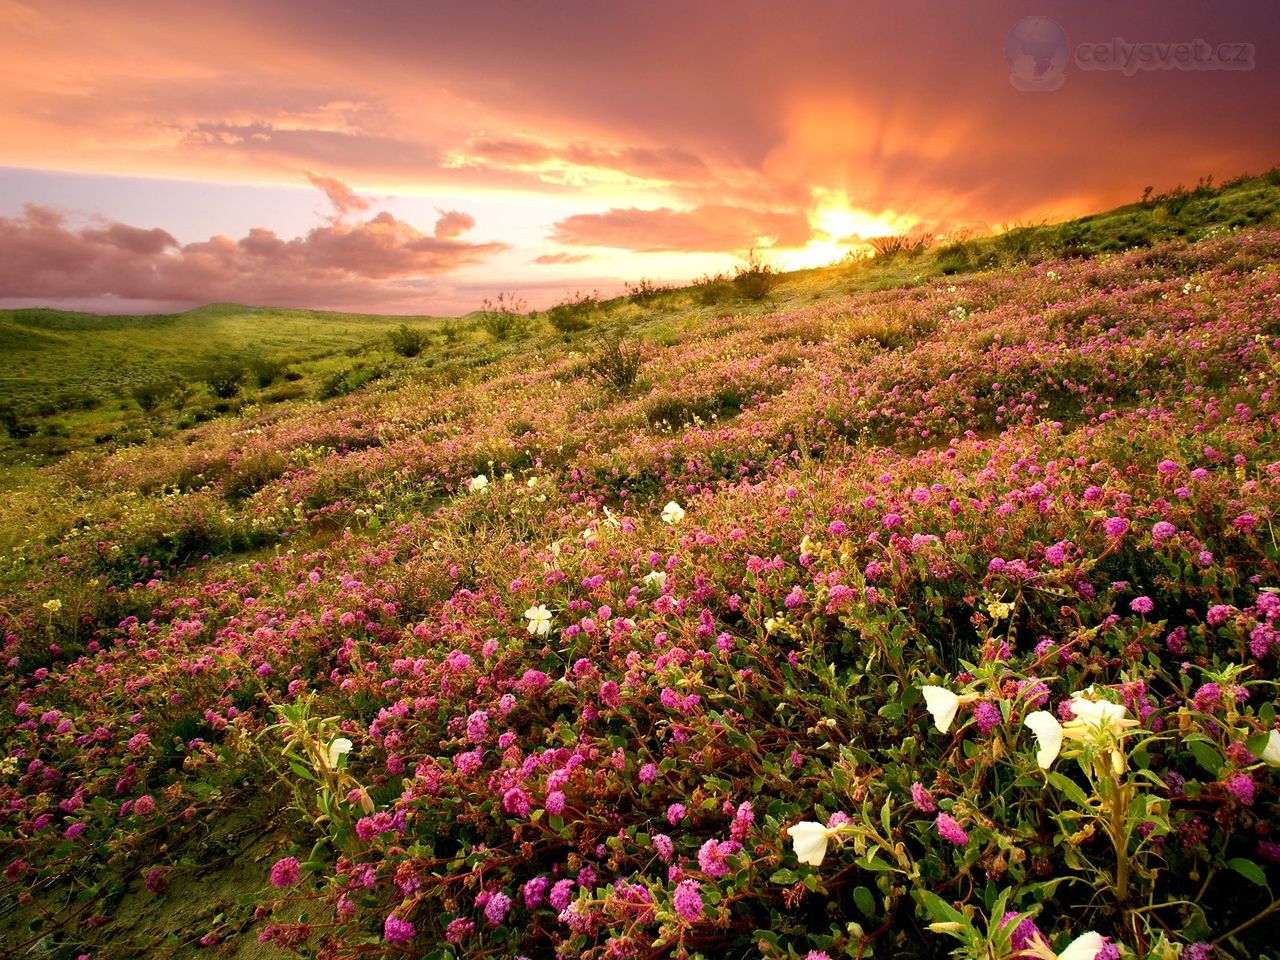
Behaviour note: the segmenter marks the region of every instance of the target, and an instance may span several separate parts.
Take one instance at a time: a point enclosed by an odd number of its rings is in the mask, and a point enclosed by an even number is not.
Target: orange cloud
[[[593,254],[559,252],[540,255],[532,259],[531,263],[544,265],[573,264],[585,262],[595,259]]]
[[[615,208],[599,214],[579,214],[561,220],[554,224],[549,240],[566,245],[611,247],[640,252],[736,252],[759,246],[800,246],[808,241],[812,233],[807,217],[801,212],[768,211],[722,205],[704,205],[691,210]]]
[[[434,225],[434,235],[438,238],[447,239],[456,237],[474,228],[476,221],[471,215],[455,210],[447,211],[439,210],[441,215]]]

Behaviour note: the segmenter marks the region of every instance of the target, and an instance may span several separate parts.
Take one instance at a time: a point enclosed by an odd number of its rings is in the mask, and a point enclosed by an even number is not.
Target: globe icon
[[[1010,68],[1010,83],[1017,89],[1027,91],[1051,91],[1061,87],[1065,79],[1065,69],[1069,55],[1069,45],[1065,30],[1054,20],[1039,15],[1022,18],[1011,28],[1004,44],[1004,52]]]

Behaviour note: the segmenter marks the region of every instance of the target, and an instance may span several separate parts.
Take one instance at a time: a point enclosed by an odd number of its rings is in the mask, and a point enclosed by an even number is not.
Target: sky
[[[48,305],[106,312],[158,312],[219,301],[402,314],[458,314],[505,290],[543,308],[577,290],[617,293],[626,281],[682,282],[736,267],[752,248],[780,270],[820,265],[865,248],[867,238],[912,231],[951,235],[1074,216],[1135,200],[1143,191],[1267,170],[1280,162],[1280,9],[1272,0],[986,0],[980,4],[914,0],[710,0],[380,1],[0,0],[0,306]]]

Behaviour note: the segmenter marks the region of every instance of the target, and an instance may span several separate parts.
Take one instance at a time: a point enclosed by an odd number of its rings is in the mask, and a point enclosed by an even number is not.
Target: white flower
[[[944,687],[926,685],[921,688],[928,712],[933,716],[935,724],[939,732],[946,733],[949,729],[958,711],[961,701],[960,697]]]
[[[664,507],[661,514],[662,520],[671,525],[679,524],[683,519],[685,515],[685,511],[679,504],[674,501],[670,501]]]
[[[825,856],[830,836],[834,833],[819,822],[803,821],[786,830],[793,842],[793,848],[798,860],[802,863],[814,866],[820,866]]]
[[[1137,721],[1128,717],[1126,709],[1123,705],[1100,699],[1091,699],[1092,691],[1092,687],[1086,691],[1076,691],[1070,703],[1074,717],[1064,725],[1064,735],[1069,739],[1089,739],[1099,742],[1109,734],[1120,734],[1125,728],[1137,725]]]
[[[483,474],[479,474],[466,482],[467,489],[474,493],[483,491],[487,487],[489,482],[487,476]]]
[[[1266,745],[1261,754],[1261,759],[1270,766],[1280,766],[1280,731],[1273,729],[1270,732]]]
[[[336,768],[341,757],[349,753],[353,748],[353,744],[351,740],[339,737],[332,741],[328,748],[328,761],[330,768]]]
[[[652,589],[656,592],[660,593],[664,587],[667,579],[667,574],[663,571],[653,570],[643,578],[644,584]]]
[[[1038,741],[1037,762],[1042,769],[1048,769],[1060,752],[1063,739],[1063,727],[1049,711],[1039,710],[1027,715],[1023,722],[1036,736]]]
[[[524,616],[528,620],[527,629],[530,634],[536,636],[546,636],[550,631],[552,615],[545,605],[536,605],[525,611]]]
[[[1072,941],[1063,951],[1058,954],[1058,960],[1096,960],[1097,955],[1105,946],[1103,937],[1095,932],[1089,931]]]

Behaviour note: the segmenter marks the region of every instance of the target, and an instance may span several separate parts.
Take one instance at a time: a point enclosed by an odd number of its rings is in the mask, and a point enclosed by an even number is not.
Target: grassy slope
[[[999,341],[989,338],[999,332],[1007,347],[1016,352],[1016,339],[1022,329],[1047,317],[1049,330],[1035,335],[1051,347],[1056,337],[1078,338],[1081,344],[1104,338],[1105,324],[1089,310],[1101,311],[1101,316],[1124,326],[1148,350],[1126,348],[1119,356],[1094,355],[1077,371],[1068,369],[1077,360],[1068,350],[1052,362],[1063,364],[1063,374],[1089,379],[1088,371],[1127,371],[1136,380],[1132,392],[1121,395],[1114,407],[1123,416],[1132,418],[1110,428],[1099,427],[1099,440],[1089,439],[1094,423],[1079,407],[1083,402],[1051,393],[1058,375],[1041,374],[1035,357],[1023,358],[1014,371],[1027,377],[1026,388],[1042,391],[1046,403],[1062,405],[1027,411],[1028,418],[1061,415],[1069,429],[1083,423],[1091,425],[1062,439],[1044,439],[1049,457],[1080,464],[1095,460],[1111,469],[1109,482],[1119,486],[1132,474],[1133,493],[1145,507],[1145,479],[1132,472],[1138,463],[1150,468],[1166,448],[1181,460],[1194,463],[1200,443],[1189,439],[1181,451],[1173,449],[1189,434],[1180,427],[1146,424],[1141,416],[1131,416],[1141,397],[1154,395],[1171,405],[1179,399],[1158,364],[1147,362],[1151,355],[1175,357],[1177,374],[1186,366],[1202,387],[1215,391],[1232,381],[1229,347],[1239,349],[1229,336],[1203,347],[1188,347],[1178,338],[1145,330],[1143,317],[1150,310],[1153,328],[1157,319],[1167,319],[1146,294],[1177,298],[1184,277],[1193,275],[1197,252],[1185,248],[1156,250],[1156,263],[1133,267],[1133,274],[1108,273],[1109,266],[1095,269],[1084,262],[1055,261],[1054,269],[1069,275],[1061,296],[1070,306],[1055,305],[1056,287],[1037,268],[997,269],[960,281],[962,289],[950,294],[944,280],[917,293],[902,288],[914,288],[943,273],[955,275],[1064,253],[1109,249],[1137,231],[1148,238],[1190,235],[1192,238],[1222,230],[1242,209],[1274,217],[1276,186],[1265,180],[1239,186],[1224,194],[1203,194],[1182,204],[1175,216],[1163,202],[1120,210],[1081,223],[1030,230],[1024,250],[1023,238],[975,240],[912,259],[790,275],[759,305],[703,297],[698,289],[664,293],[653,305],[607,304],[607,317],[630,325],[635,333],[649,342],[650,362],[632,397],[604,398],[577,378],[588,338],[571,339],[566,345],[536,329],[529,340],[493,345],[476,333],[452,345],[441,344],[433,354],[411,361],[388,361],[392,369],[378,384],[326,405],[282,402],[269,413],[254,409],[244,420],[232,419],[195,428],[182,441],[164,439],[104,458],[75,457],[45,471],[26,468],[9,474],[1,523],[6,551],[21,538],[48,557],[64,550],[81,560],[81,550],[89,545],[74,536],[75,527],[92,529],[94,536],[116,541],[122,552],[101,559],[92,579],[59,581],[56,564],[46,567],[41,559],[4,556],[8,584],[15,590],[11,624],[20,617],[23,635],[33,646],[44,624],[54,631],[54,619],[34,605],[48,595],[67,597],[67,609],[57,626],[80,644],[79,631],[68,614],[82,590],[83,610],[108,635],[114,623],[126,614],[157,617],[163,624],[168,616],[155,613],[178,598],[199,593],[186,583],[241,581],[255,594],[285,605],[284,594],[305,576],[308,563],[349,563],[363,579],[410,577],[410,573],[383,568],[370,560],[387,542],[403,553],[422,548],[422,556],[414,555],[414,572],[435,589],[437,578],[447,593],[457,586],[457,575],[443,572],[449,565],[425,547],[436,537],[471,560],[463,581],[473,587],[495,577],[494,569],[506,569],[514,555],[559,535],[576,540],[583,513],[580,491],[612,501],[618,482],[614,471],[637,459],[642,470],[635,483],[624,484],[642,491],[637,497],[677,495],[676,484],[694,482],[706,497],[700,508],[710,521],[692,514],[689,525],[709,523],[726,543],[733,525],[768,527],[769,518],[789,502],[780,493],[774,503],[759,503],[759,494],[749,489],[725,492],[723,502],[715,503],[714,482],[697,475],[664,474],[652,489],[642,487],[645,471],[661,472],[664,454],[688,455],[691,463],[723,454],[728,458],[753,455],[736,449],[735,439],[751,442],[750,423],[770,424],[769,415],[791,426],[784,412],[758,413],[768,407],[770,391],[789,387],[813,361],[836,362],[831,373],[841,383],[877,366],[890,388],[894,381],[894,357],[885,348],[903,347],[901,365],[908,396],[912,389],[942,388],[948,364],[965,362],[967,379],[988,389],[982,366],[999,362]],[[146,846],[152,838],[129,841],[141,844],[124,882],[104,882],[96,894],[104,903],[121,896],[112,912],[126,919],[99,933],[84,929],[67,935],[66,948],[73,942],[95,943],[100,956],[127,956],[129,943],[137,944],[137,953],[183,956],[193,936],[222,922],[228,935],[248,921],[248,911],[233,904],[242,891],[220,889],[207,910],[194,919],[170,911],[161,899],[161,910],[141,887],[142,866],[157,861],[175,875],[171,896],[182,896],[191,865],[168,865],[180,852],[197,858],[204,856],[202,848],[174,848],[174,853]],[[935,427],[933,439],[893,432],[916,417],[932,415],[928,405],[902,413],[870,437],[898,447],[898,454],[884,454],[884,468],[867,465],[859,475],[859,456],[816,458],[791,474],[778,473],[802,489],[802,499],[824,520],[858,500],[880,470],[892,471],[893,483],[887,493],[940,479],[980,496],[986,493],[927,457],[916,463],[899,454],[940,444],[938,429],[960,430],[943,419],[926,421]],[[457,481],[472,471],[491,470],[485,456],[525,458],[517,469],[530,469],[534,455],[546,458],[545,474],[564,489],[549,488],[555,510],[519,500],[522,495],[499,483],[491,501],[456,497]],[[311,841],[295,817],[282,813],[266,824],[252,845],[234,848],[241,862],[228,871],[231,884],[263,885],[264,863],[244,869],[252,853],[269,860],[285,850],[283,836],[296,829],[300,846],[291,849],[303,856]],[[1185,302],[1193,310],[1211,317],[1218,302],[1208,300],[1234,291],[1239,301],[1247,300],[1239,291],[1270,282],[1275,275],[1275,257],[1252,264],[1244,239],[1230,266],[1214,261],[1221,289],[1194,295]],[[173,577],[173,586],[106,593],[99,578],[120,574],[123,584],[133,580],[140,555],[181,560],[189,567],[183,572],[164,570],[162,577]],[[1100,537],[1082,524],[1079,530],[1055,526],[1056,519],[1034,520],[1024,537],[1012,537],[998,548],[1016,551],[1022,541],[1050,541],[1069,534],[1086,548]],[[219,532],[189,548],[173,542],[180,524],[223,513],[234,518],[235,531],[225,536]],[[1018,476],[1022,466],[1000,462],[996,452],[971,445],[962,454],[969,477],[983,473],[987,458],[1009,472],[1008,483],[1015,493],[1032,482],[1033,476]],[[876,719],[887,698],[874,690],[875,703],[859,704],[855,710],[832,693],[818,706],[847,720],[859,715],[867,731],[885,724]],[[269,548],[278,529],[290,522],[279,511],[295,501],[314,511],[308,532],[281,536],[289,557],[283,558]],[[926,609],[949,598],[922,593],[902,605],[917,618],[921,633],[933,639],[950,621],[939,612],[935,622]],[[654,521],[625,543],[641,557],[670,534],[673,555],[679,531],[668,531]],[[1141,554],[1124,560],[1133,566],[1120,566],[1114,557],[1102,580],[1130,578],[1143,563],[1152,565],[1145,573],[1153,585],[1167,571]],[[690,445],[706,438],[693,429],[682,439],[682,427],[696,422],[692,418],[724,418],[720,447],[699,448]],[[708,546],[692,567],[711,571],[713,583],[740,576],[735,566],[718,567],[717,549]],[[1226,431],[1227,450],[1234,442],[1257,462],[1274,459],[1274,447],[1249,446],[1255,441],[1242,427],[1239,437]],[[480,610],[476,619],[476,633],[504,637],[523,633]],[[750,540],[745,545],[767,557],[775,549],[794,550],[799,535],[788,527],[780,543]],[[812,421],[827,393],[818,388],[796,395],[811,406],[797,410],[797,422]],[[851,883],[842,892],[833,878],[830,903],[846,917],[856,916],[849,901]],[[730,680],[710,674],[702,687],[695,687],[708,699],[726,696]],[[810,925],[815,935],[823,935],[820,910],[788,932],[798,945]],[[1053,630],[1058,599],[1044,600],[1035,629]],[[1224,539],[1248,571],[1264,564],[1246,546]],[[381,701],[376,701],[376,685],[360,692],[359,710],[367,721]],[[1078,492],[1096,474],[1078,466],[1061,490]],[[416,446],[416,438],[434,433],[457,440],[457,450],[431,445]],[[934,346],[928,345],[934,331],[920,323],[931,318],[952,317],[953,329],[939,331]],[[1018,445],[1035,434],[1032,428],[1008,429],[1014,452],[1008,460],[1022,452]],[[276,582],[249,561],[267,560],[286,571]],[[570,481],[567,470],[578,463],[595,470],[589,481]],[[360,736],[360,761],[371,774],[375,769],[366,758],[378,747]],[[1232,489],[1230,470],[1214,471],[1215,491]],[[154,709],[156,729],[166,729],[174,717],[163,706]],[[530,582],[539,583],[543,574],[542,556],[529,559]],[[415,525],[407,545],[392,533],[395,522]],[[185,927],[176,943],[162,944],[167,927],[175,922]],[[983,435],[1000,432],[999,419],[972,422]],[[550,393],[563,379],[567,396],[562,411]],[[931,737],[923,723],[915,733],[933,750],[943,738]],[[14,916],[31,920],[31,911],[1,918],[0,933],[11,930]],[[290,462],[287,457],[300,442],[311,460]],[[1252,593],[1242,582],[1229,597],[1242,603]],[[821,719],[816,712],[791,732],[800,741],[806,725]],[[451,501],[438,523],[428,515],[437,504]],[[1126,280],[1132,287],[1112,294],[1108,280]],[[483,435],[493,414],[503,418],[499,429]],[[385,517],[386,527],[365,519],[367,509]],[[214,806],[200,808],[214,824],[222,814]],[[1176,594],[1178,576],[1165,588],[1185,604],[1195,601]],[[802,797],[810,803],[818,789],[810,779]],[[334,702],[346,710],[351,700],[345,693],[336,693]],[[432,920],[425,908],[416,916],[424,931]],[[853,478],[839,488],[835,474],[849,470]],[[521,527],[516,512],[531,510],[528,528]],[[578,447],[556,451],[556,442],[571,438]],[[577,420],[589,419],[596,430],[575,430]],[[754,324],[751,314],[769,311],[777,314]],[[219,554],[207,565],[198,560],[201,551]],[[238,668],[228,651],[219,651],[231,671]],[[761,877],[756,894],[765,900],[769,887]],[[404,631],[397,621],[388,626],[388,638]],[[424,454],[450,458],[423,466]],[[1194,375],[1196,360],[1203,357],[1209,368]],[[390,803],[394,789],[379,793],[379,803]],[[1099,305],[1093,284],[1111,298]],[[1132,436],[1149,444],[1149,450],[1132,447]],[[19,609],[18,602],[36,610],[35,620]],[[902,739],[896,728],[884,738],[895,744]],[[923,357],[922,366],[908,369],[908,358]],[[716,378],[727,371],[736,378],[730,385]],[[183,488],[183,495],[164,495],[165,487]],[[406,624],[422,612],[409,605]],[[879,402],[891,405],[893,394],[881,392]],[[329,506],[346,502],[336,514],[324,514]],[[251,950],[252,937],[232,937]],[[686,769],[698,769],[695,758],[681,761]],[[277,920],[292,919],[287,908],[275,914]],[[36,541],[46,538],[53,550],[45,552]],[[1198,586],[1208,595],[1226,587]],[[673,583],[688,575],[687,571],[673,571]],[[145,661],[128,663],[142,675]],[[295,571],[293,554],[315,551],[310,557],[299,556]],[[850,418],[860,412],[854,406],[842,412]],[[657,443],[661,452],[647,455],[648,446]],[[933,589],[937,584],[924,574],[921,581]],[[236,921],[215,919],[223,910]],[[535,663],[536,649],[522,652]],[[809,816],[788,808],[785,816]],[[994,415],[994,408],[981,407],[985,417]],[[250,695],[242,706],[258,707]],[[225,784],[229,797],[239,784]],[[985,559],[973,568],[981,577]],[[278,666],[288,668],[292,656],[284,658]],[[683,851],[692,860],[697,845]],[[777,703],[758,714],[769,717]],[[450,396],[449,384],[457,384],[456,396]],[[921,515],[920,523],[941,522]],[[715,738],[707,738],[706,749],[711,751]],[[172,739],[155,734],[157,744]],[[901,909],[904,916],[912,911],[909,903]],[[726,767],[737,761],[721,756]],[[1260,495],[1245,490],[1240,498]],[[600,662],[607,669],[610,665],[601,653]],[[768,599],[777,608],[780,596]],[[973,548],[979,556],[985,542]],[[652,504],[642,504],[647,517]],[[804,683],[817,682],[804,673]],[[793,868],[793,858],[780,861]],[[473,432],[479,441],[469,446]]]

